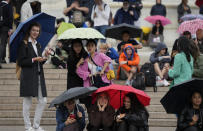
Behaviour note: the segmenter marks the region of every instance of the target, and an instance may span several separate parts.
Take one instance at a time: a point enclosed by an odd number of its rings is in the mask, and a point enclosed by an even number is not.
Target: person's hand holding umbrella
[[[66,126],[71,124],[77,121],[76,120],[76,119],[69,116],[65,122],[65,124]]]
[[[132,10],[128,12],[130,13],[130,15],[134,16],[134,12]]]

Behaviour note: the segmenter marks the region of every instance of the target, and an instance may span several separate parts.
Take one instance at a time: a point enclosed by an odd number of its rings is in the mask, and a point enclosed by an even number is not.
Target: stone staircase
[[[22,109],[22,99],[19,95],[19,82],[16,78],[15,69],[15,64],[4,64],[2,69],[0,71],[0,126],[23,126]],[[42,125],[53,126],[57,125],[56,124],[55,115],[55,108],[48,108],[49,103],[57,96],[61,93],[66,90],[66,88],[67,70],[57,69],[53,69],[52,66],[47,64],[44,67],[46,82],[48,94],[48,103],[43,114],[42,121],[41,120]],[[150,115],[149,123],[150,127],[172,127],[176,126],[176,119],[175,115],[167,114],[163,108],[160,103],[160,100],[163,96],[168,90],[168,88],[166,87],[158,87],[158,92],[154,93],[153,88],[149,87],[147,87],[146,92],[151,98],[151,105],[147,107],[148,111],[149,111]],[[37,101],[36,99],[33,99],[33,106],[31,109],[31,117],[33,120],[34,112]],[[117,80],[113,83],[120,84],[124,84],[125,81],[119,81]]]

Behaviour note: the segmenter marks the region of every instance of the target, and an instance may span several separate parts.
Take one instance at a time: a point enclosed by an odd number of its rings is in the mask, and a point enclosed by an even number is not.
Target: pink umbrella
[[[163,16],[157,15],[153,16],[149,16],[145,18],[145,20],[153,24],[155,24],[157,20],[160,20],[163,26],[168,25],[166,24],[171,24],[171,21],[167,18]]]
[[[188,31],[192,34],[195,34],[198,29],[203,29],[203,20],[198,19],[194,19],[196,20],[186,21],[182,23],[181,24],[178,29],[178,31],[181,35],[184,31]]]

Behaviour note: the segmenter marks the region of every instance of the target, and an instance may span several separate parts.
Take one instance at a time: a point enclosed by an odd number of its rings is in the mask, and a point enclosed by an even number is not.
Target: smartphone
[[[75,115],[74,114],[70,114],[69,117],[73,119],[75,119]]]

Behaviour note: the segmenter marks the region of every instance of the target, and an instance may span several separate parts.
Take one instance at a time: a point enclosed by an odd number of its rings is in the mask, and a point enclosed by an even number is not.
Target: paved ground
[[[22,126],[0,126],[0,131],[24,131],[24,127]],[[168,128],[164,127],[152,127],[148,130],[151,131],[175,131],[175,128],[173,127],[166,127]],[[43,128],[47,131],[55,131],[55,126],[44,126]]]

